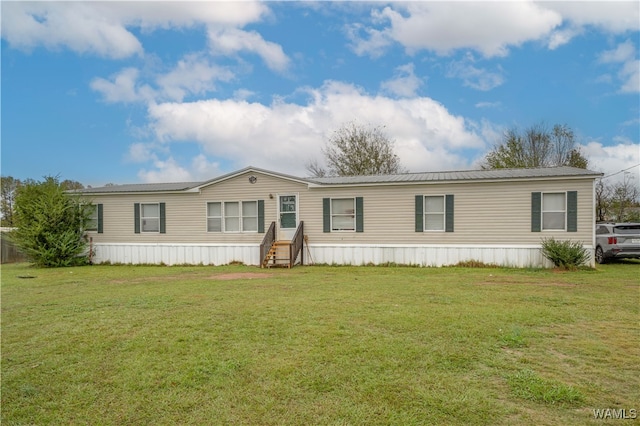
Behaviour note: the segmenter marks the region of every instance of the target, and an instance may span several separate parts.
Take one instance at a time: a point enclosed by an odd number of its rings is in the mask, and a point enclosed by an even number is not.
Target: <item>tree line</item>
[[[596,184],[595,188],[596,220],[601,221],[613,220],[619,222],[640,222],[640,189],[629,174],[625,174],[622,180],[612,184],[607,183],[605,179],[599,179]]]

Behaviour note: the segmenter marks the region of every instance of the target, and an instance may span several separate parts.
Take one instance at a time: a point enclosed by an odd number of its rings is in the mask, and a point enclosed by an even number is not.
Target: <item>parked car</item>
[[[595,261],[601,264],[610,259],[631,258],[640,258],[640,223],[600,223],[596,225],[596,242]]]

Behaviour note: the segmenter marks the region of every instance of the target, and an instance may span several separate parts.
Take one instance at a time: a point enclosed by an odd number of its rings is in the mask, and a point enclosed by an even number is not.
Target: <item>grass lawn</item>
[[[640,263],[631,261],[575,272],[486,268],[336,267],[312,266],[279,271],[240,266],[208,267],[96,266],[39,270],[23,264],[2,266],[2,374],[2,425],[89,424],[113,425],[210,424],[281,425],[542,424],[620,424],[620,420],[595,420],[593,409],[624,409],[628,418],[640,409]]]

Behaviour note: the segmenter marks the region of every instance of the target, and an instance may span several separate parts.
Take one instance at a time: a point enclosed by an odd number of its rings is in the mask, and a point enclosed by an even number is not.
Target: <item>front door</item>
[[[278,204],[279,208],[279,233],[278,240],[291,240],[295,233],[298,221],[297,220],[297,195],[289,194],[285,195],[279,195],[279,200]]]

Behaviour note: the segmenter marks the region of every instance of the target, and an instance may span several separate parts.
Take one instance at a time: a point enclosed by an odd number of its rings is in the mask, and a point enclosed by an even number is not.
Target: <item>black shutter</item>
[[[415,195],[415,232],[424,232],[424,219],[423,215],[424,201],[424,195]]]
[[[567,232],[577,232],[577,191],[567,191]]]
[[[356,232],[362,232],[364,231],[363,224],[363,197],[356,197],[355,201],[356,203]]]
[[[445,232],[454,232],[454,195],[448,193],[445,197]]]
[[[160,219],[160,223],[159,232],[163,234],[166,233],[166,209],[165,204],[166,203],[163,202],[159,203]]]
[[[258,200],[258,233],[265,233],[264,210],[264,200]]]
[[[103,204],[98,204],[97,207],[97,221],[98,219],[97,228],[97,232],[99,233],[103,233]]]
[[[140,233],[140,203],[134,203],[134,231],[136,234]]]
[[[331,231],[331,227],[330,206],[330,198],[323,198],[323,232],[327,233]]]
[[[531,192],[531,232],[541,232],[541,192]]]

